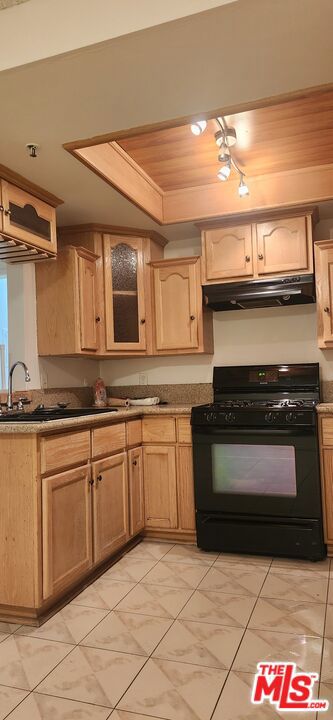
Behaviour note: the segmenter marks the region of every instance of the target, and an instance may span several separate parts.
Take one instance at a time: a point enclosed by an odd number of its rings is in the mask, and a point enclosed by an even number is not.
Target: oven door
[[[243,428],[219,428],[193,427],[193,453],[196,509],[201,511],[230,513],[302,518],[321,518],[321,503],[318,448],[315,428]]]

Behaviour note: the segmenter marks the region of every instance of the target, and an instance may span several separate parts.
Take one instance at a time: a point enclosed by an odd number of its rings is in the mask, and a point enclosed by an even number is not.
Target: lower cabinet
[[[91,504],[90,466],[85,466],[77,469],[68,471],[42,480],[42,515],[43,519],[42,530],[43,560],[43,595],[44,599],[56,594],[72,584],[92,566]]]
[[[93,528],[94,550],[94,561],[98,563],[110,555],[121,546],[125,544],[129,537],[128,508],[128,486],[127,463],[127,454],[124,452],[93,463],[94,494],[93,499]]]
[[[145,526],[148,528],[178,528],[177,497],[176,456],[176,448],[173,446],[153,445],[151,446],[145,446],[143,450],[144,464],[144,485],[145,507]]]
[[[130,532],[130,536],[132,537],[144,529],[145,522],[144,509],[144,498],[143,475],[143,456],[141,446],[128,451],[128,473],[129,495]]]
[[[192,446],[188,446],[184,445],[177,448],[177,478],[179,521],[179,525],[182,530],[188,530],[195,531],[195,509],[194,488],[193,471]]]

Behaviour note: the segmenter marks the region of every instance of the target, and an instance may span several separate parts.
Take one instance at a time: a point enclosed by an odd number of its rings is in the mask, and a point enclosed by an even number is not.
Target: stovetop
[[[0,422],[8,423],[12,422],[35,423],[52,421],[53,420],[68,419],[112,412],[117,412],[117,409],[108,407],[106,408],[97,408],[95,407],[85,408],[39,407],[34,410],[29,412],[22,412],[14,411],[0,415]]]

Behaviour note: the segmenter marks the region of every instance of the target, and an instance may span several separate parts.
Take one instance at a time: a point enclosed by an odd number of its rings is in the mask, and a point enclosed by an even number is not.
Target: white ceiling
[[[30,0],[28,5],[22,6],[28,0],[0,0],[0,9],[10,7],[11,11],[1,17],[0,70],[17,66],[87,46],[183,17],[236,1],[236,0],[76,0]]]
[[[58,210],[60,224],[96,222],[160,229],[152,220],[67,153],[62,146],[65,142],[230,106],[303,88],[332,82],[332,48],[333,0],[316,0],[316,12],[313,12],[313,0],[240,0],[213,9],[149,28],[105,42],[31,64],[0,72],[1,111],[0,116],[0,158],[2,163],[62,198],[65,202]],[[31,0],[1,13],[1,28],[11,14],[28,11],[29,7],[56,4],[48,0]],[[169,239],[193,236],[193,226],[163,227],[162,231]],[[40,144],[40,153],[36,159],[29,158],[24,145],[31,141]],[[148,3],[176,7],[181,1],[133,0],[131,5]],[[57,4],[70,7],[77,0],[57,0]],[[222,73],[220,49],[223,36],[224,62]],[[89,6],[93,7],[103,0],[89,0]],[[1,52],[7,34],[2,32]],[[33,37],[37,38],[40,28],[36,25]],[[121,0],[117,5],[129,4],[131,0]],[[50,32],[45,40],[53,41]],[[189,0],[192,7],[198,0]],[[64,24],[64,34],[70,31]],[[311,46],[311,63],[308,51]]]

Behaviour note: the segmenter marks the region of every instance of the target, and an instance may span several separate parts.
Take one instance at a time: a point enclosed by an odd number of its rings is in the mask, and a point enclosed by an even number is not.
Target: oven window
[[[247,495],[276,496],[295,497],[297,493],[296,476],[295,447],[288,445],[255,445],[233,444],[212,444],[212,484],[214,493],[223,494],[229,493]]]

